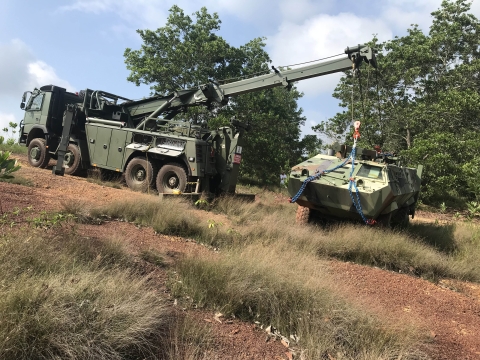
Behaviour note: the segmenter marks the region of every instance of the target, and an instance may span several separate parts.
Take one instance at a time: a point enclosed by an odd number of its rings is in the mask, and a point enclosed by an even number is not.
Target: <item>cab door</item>
[[[25,110],[24,122],[25,124],[25,131],[29,131],[33,125],[42,125],[46,125],[45,122],[42,124],[42,106],[44,101],[45,93],[41,92],[33,94],[29,101]]]

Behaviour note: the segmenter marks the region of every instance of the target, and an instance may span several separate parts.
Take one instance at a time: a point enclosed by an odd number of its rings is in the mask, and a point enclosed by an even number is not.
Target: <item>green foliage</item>
[[[314,129],[332,138],[344,138],[351,130],[352,117],[362,121],[362,146],[380,145],[385,150],[399,152],[409,165],[425,164],[423,198],[428,201],[440,203],[450,197],[464,197],[473,199],[480,195],[480,187],[477,182],[480,153],[480,134],[480,85],[479,81],[480,65],[478,44],[480,40],[480,22],[470,11],[470,2],[466,0],[444,0],[439,10],[432,13],[432,22],[429,33],[425,34],[415,25],[408,30],[408,35],[379,44],[374,37],[371,44],[380,50],[378,56],[379,72],[367,67],[363,69],[360,79],[353,78],[351,72],[346,73],[335,90],[334,95],[346,110]]]
[[[476,201],[472,201],[467,203],[468,218],[471,219],[477,216],[480,216],[480,203]]]
[[[19,170],[21,168],[20,165],[17,165],[17,161],[14,159],[9,159],[10,153],[8,152],[0,152],[0,179],[10,179],[14,177],[10,174],[12,173]]]
[[[126,49],[124,55],[127,68],[131,73],[127,79],[137,85],[141,83],[152,84],[151,88],[155,93],[165,94],[180,89],[191,88],[199,84],[208,82],[209,78],[221,79],[238,75],[238,69],[244,60],[240,50],[230,46],[223,38],[214,33],[220,29],[220,20],[216,13],[210,15],[205,7],[195,13],[196,22],[189,16],[184,14],[183,10],[175,5],[169,11],[169,15],[166,26],[159,28],[155,31],[149,30],[136,30],[144,42],[140,50]]]
[[[9,127],[6,127],[1,130],[7,135],[7,137],[6,144],[9,146],[13,146],[16,142],[15,136],[16,132],[16,127],[17,129],[18,124],[14,122],[9,122]],[[3,136],[0,136],[0,145],[4,143],[5,139]],[[8,137],[9,130],[10,128],[11,136],[12,137]]]
[[[220,29],[221,21],[216,13],[210,14],[205,7],[194,13],[194,18],[187,15],[177,5],[170,7],[170,12],[166,25],[155,30],[137,30],[143,42],[139,50],[126,49],[124,53],[125,62],[130,73],[127,79],[137,85],[148,84],[154,93],[167,94],[179,89],[193,88],[212,79],[240,80],[241,78],[269,71],[270,58],[265,49],[265,38],[256,38],[237,48],[228,44],[226,40],[217,34]],[[310,137],[304,142],[300,141],[300,126],[306,121],[297,105],[297,100],[303,95],[294,88],[289,91],[277,88],[239,96],[231,100],[228,106],[210,111],[199,107],[191,108],[185,113],[176,116],[196,123],[207,121],[212,129],[229,124],[231,117],[235,115],[239,120],[249,123],[253,128],[246,136],[246,143],[242,155],[241,176],[253,179],[263,184],[277,184],[280,170],[291,166],[298,161],[303,154],[310,153],[315,145]]]
[[[287,92],[282,88],[275,88],[260,92],[245,94],[236,98],[234,103],[226,110],[236,114],[241,120],[250,122],[252,130],[247,133],[243,152],[240,176],[244,178],[252,178],[262,184],[278,184],[278,178],[282,169],[289,168],[299,161],[303,152],[302,144],[299,140],[300,134],[300,125],[304,125],[305,119],[302,115],[302,109],[297,107],[297,101],[303,95],[294,88]]]

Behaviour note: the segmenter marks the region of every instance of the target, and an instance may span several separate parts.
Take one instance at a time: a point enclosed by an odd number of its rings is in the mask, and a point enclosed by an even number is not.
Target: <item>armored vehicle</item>
[[[221,85],[213,81],[193,89],[180,90],[166,95],[157,95],[136,101],[104,91],[87,89],[75,95],[56,85],[48,85],[23,94],[21,108],[25,110],[25,116],[20,125],[20,143],[28,146],[28,161],[32,166],[45,168],[51,158],[58,160],[53,169],[55,175],[76,174],[83,169],[94,167],[124,173],[127,185],[134,190],[143,191],[155,186],[159,193],[235,193],[236,184],[242,155],[243,135],[250,128],[247,121],[232,120],[230,125],[216,129],[186,121],[177,121],[173,118],[190,106],[203,106],[210,108],[215,103],[222,105],[228,104],[229,97],[275,87],[291,88],[293,82],[351,69],[357,72],[363,62],[376,66],[374,50],[367,46],[359,45],[345,50],[345,56],[293,69],[284,70],[273,67],[269,73]]]
[[[421,164],[416,168],[402,167],[398,162],[398,158],[392,154],[342,145],[334,144],[333,149],[336,155],[327,155],[319,154],[295,166],[291,170],[288,185],[288,191],[292,197],[291,201],[298,204],[296,219],[297,223],[304,224],[315,220],[322,219],[363,221],[368,224],[378,223],[387,227],[404,227],[408,225],[410,217],[414,218],[416,206],[420,192],[422,168]]]

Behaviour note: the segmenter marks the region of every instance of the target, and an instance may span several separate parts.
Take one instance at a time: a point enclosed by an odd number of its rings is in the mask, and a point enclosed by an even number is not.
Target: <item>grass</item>
[[[121,218],[146,226],[152,226],[158,233],[191,237],[205,244],[226,249],[251,244],[277,244],[287,251],[292,248],[323,258],[334,258],[411,274],[435,281],[441,278],[449,278],[480,282],[480,269],[476,265],[480,259],[480,228],[474,224],[460,223],[446,225],[428,224],[412,224],[407,231],[399,232],[361,225],[343,224],[326,227],[312,226],[298,226],[294,224],[296,206],[267,198],[254,203],[245,202],[231,197],[225,197],[216,200],[211,207],[213,211],[227,216],[228,223],[212,219],[205,222],[193,211],[191,205],[174,199],[115,202],[95,211],[96,216],[103,214],[116,218]]]
[[[91,358],[114,359],[154,357],[158,350],[158,341],[151,336],[168,328],[168,319],[163,301],[146,283],[146,279],[135,274],[130,268],[128,257],[117,243],[81,238],[73,233],[44,236],[28,230],[23,236],[10,234],[0,240],[0,270],[2,277],[0,284],[0,358],[5,359],[61,358],[66,359]]]
[[[124,180],[121,174],[115,172],[97,168],[87,170],[87,181],[101,186],[105,186],[120,189],[123,187]]]
[[[193,237],[201,235],[204,231],[206,227],[201,225],[199,220],[194,214],[189,212],[191,208],[189,204],[178,201],[175,199],[166,199],[162,200],[153,197],[147,200],[143,197],[141,201],[117,201],[106,205],[105,207],[92,210],[91,214],[93,217],[108,216],[114,218],[121,219],[141,225],[146,226],[152,226],[155,231],[163,234]]]
[[[0,177],[0,182],[11,183],[9,184],[14,184],[31,187],[35,185],[33,183],[31,180],[16,174],[14,174],[14,177],[9,179],[1,179]]]
[[[172,319],[170,329],[162,341],[163,346],[162,353],[165,354],[163,358],[167,360],[176,360],[180,359],[187,360],[198,360],[211,358],[208,354],[212,349],[214,343],[212,331],[206,324],[202,324],[192,319],[184,314],[180,314]]]
[[[22,146],[17,143],[12,145],[8,145],[5,143],[1,144],[0,145],[0,151],[8,151],[14,154],[27,154],[28,150],[29,149],[25,146]]]
[[[265,247],[258,244],[253,244],[243,248],[229,251],[221,257],[203,258],[188,258],[181,261],[177,268],[177,277],[171,281],[174,296],[188,296],[192,304],[217,310],[228,316],[234,316],[243,320],[258,321],[265,326],[272,325],[284,336],[295,335],[299,337],[299,343],[294,345],[303,349],[303,356],[308,359],[332,358],[361,359],[386,359],[395,358],[410,359],[420,359],[426,356],[416,350],[418,343],[418,333],[411,328],[400,327],[383,322],[372,316],[364,309],[358,309],[345,301],[332,290],[332,283],[322,263],[314,256],[295,251],[285,252],[276,246]]]
[[[147,226],[153,226],[158,232],[191,237],[221,249],[221,256],[187,258],[180,260],[169,286],[175,295],[194,305],[220,311],[225,314],[277,327],[284,336],[297,335],[300,339],[299,345],[306,358],[345,358],[356,359],[425,358],[417,349],[425,339],[407,325],[392,324],[350,304],[337,295],[327,273],[323,268],[323,260],[333,258],[405,273],[433,280],[448,278],[480,282],[480,228],[473,223],[427,224],[412,224],[406,231],[393,231],[361,225],[341,224],[326,227],[314,226],[297,226],[294,222],[296,206],[283,202],[281,197],[271,196],[266,192],[254,203],[243,202],[230,197],[217,199],[210,207],[211,212],[193,211],[194,206],[176,199],[159,201],[155,199],[112,203],[97,212]]]

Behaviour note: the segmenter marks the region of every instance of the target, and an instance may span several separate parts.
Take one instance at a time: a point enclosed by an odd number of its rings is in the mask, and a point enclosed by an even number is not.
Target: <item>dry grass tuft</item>
[[[285,337],[295,334],[300,338],[299,345],[304,351],[304,357],[310,359],[334,357],[357,359],[384,359],[400,356],[405,359],[426,358],[416,350],[418,333],[414,330],[400,329],[380,321],[367,313],[362,309],[357,309],[340,298],[332,289],[332,284],[322,262],[313,255],[307,255],[294,249],[288,252],[273,244],[267,247],[257,244],[253,244],[240,249],[233,249],[220,258],[203,259],[195,258],[187,258],[178,265],[178,279],[171,283],[175,296],[188,295],[195,305],[209,307],[245,320],[258,321],[266,326],[271,325],[278,329]]]
[[[159,341],[152,335],[162,333],[167,326],[164,304],[160,297],[146,285],[145,278],[138,277],[128,268],[129,262],[124,252],[117,244],[79,237],[72,233],[46,237],[28,231],[23,238],[12,235],[2,239],[0,245],[0,270],[2,274],[0,295],[0,359],[34,359],[46,358],[69,359],[97,358],[106,359],[147,358],[156,356]]]
[[[115,218],[122,219],[141,225],[148,226],[152,226],[155,231],[164,234],[192,237],[201,235],[204,230],[198,218],[191,212],[191,205],[176,199],[165,199],[161,200],[152,196],[152,199],[146,199],[126,201],[118,201],[108,204],[102,208],[91,210],[91,216],[98,217],[105,215]]]
[[[212,348],[214,342],[212,333],[209,327],[205,324],[198,323],[184,314],[178,314],[170,319],[169,330],[162,340],[162,354],[165,354],[160,358],[167,360],[175,360],[179,359],[186,360],[196,360],[211,359],[208,355]]]
[[[116,172],[106,170],[97,168],[87,169],[87,181],[101,186],[105,186],[120,189],[124,186],[124,179],[122,175]]]

